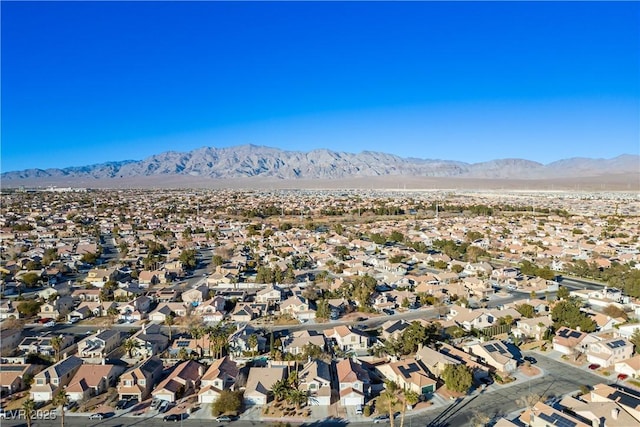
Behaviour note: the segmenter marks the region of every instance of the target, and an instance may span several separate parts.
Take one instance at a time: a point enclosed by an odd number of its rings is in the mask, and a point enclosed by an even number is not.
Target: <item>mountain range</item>
[[[436,177],[490,179],[536,179],[575,178],[640,173],[640,156],[627,154],[609,159],[571,158],[545,164],[523,159],[500,159],[478,163],[467,163],[458,161],[411,158],[405,158],[382,152],[364,151],[357,154],[320,149],[306,152],[300,151],[288,151],[264,146],[243,145],[234,147],[220,148],[204,147],[187,152],[168,151],[137,161],[132,160],[109,162],[85,166],[59,169],[32,169],[1,173],[3,186],[19,185],[24,182],[32,183],[63,180],[115,180],[147,177],[156,179],[187,177],[211,180],[230,180],[242,178],[266,178],[278,180],[322,180],[393,176],[400,177]]]

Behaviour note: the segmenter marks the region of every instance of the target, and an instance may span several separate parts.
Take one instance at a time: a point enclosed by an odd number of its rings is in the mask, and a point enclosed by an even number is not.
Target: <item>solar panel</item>
[[[494,348],[493,344],[487,344],[486,346],[485,344],[485,349],[490,352],[494,352],[497,351],[495,347]]]
[[[607,397],[610,399],[621,404],[634,409],[640,404],[640,399],[634,396],[616,389],[616,391],[612,393]]]
[[[582,335],[581,332],[575,331],[570,331],[572,332],[568,335],[573,338],[578,338]]]
[[[178,341],[177,343],[177,347],[187,347],[189,346],[189,342],[187,341]]]
[[[560,414],[555,412],[550,415],[543,413],[541,413],[538,417],[558,427],[576,427],[577,423],[564,417]]]
[[[613,349],[620,348],[618,347],[623,347],[625,344],[626,343],[622,340],[618,340],[611,342],[607,343],[607,347],[608,346]]]

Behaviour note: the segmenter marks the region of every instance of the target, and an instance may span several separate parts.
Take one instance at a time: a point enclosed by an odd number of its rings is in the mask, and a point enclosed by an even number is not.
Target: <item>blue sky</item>
[[[166,150],[187,151],[204,146],[223,147],[249,143],[291,150],[385,151],[405,157],[437,158],[474,162],[515,156],[545,163],[568,157],[607,157],[640,152],[640,4],[636,2],[345,2],[235,2],[2,2],[2,93],[2,171],[83,165],[115,160],[140,159]]]

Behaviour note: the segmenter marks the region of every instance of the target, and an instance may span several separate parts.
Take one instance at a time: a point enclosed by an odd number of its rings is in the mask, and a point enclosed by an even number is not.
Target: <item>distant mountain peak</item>
[[[403,158],[393,154],[366,150],[359,153],[338,152],[322,148],[309,151],[287,151],[276,148],[247,143],[239,146],[219,148],[205,146],[188,152],[167,151],[150,156],[143,160],[113,161],[92,165],[59,169],[33,169],[2,173],[2,181],[19,183],[22,179],[75,178],[108,179],[163,176],[195,176],[216,179],[234,179],[248,177],[260,177],[282,179],[339,179],[352,177],[383,176],[448,177],[527,179],[537,178],[597,176],[607,174],[640,172],[640,155],[625,154],[609,159],[588,159],[579,157],[561,160],[546,165],[525,159],[505,158],[471,164],[457,161],[410,158]]]

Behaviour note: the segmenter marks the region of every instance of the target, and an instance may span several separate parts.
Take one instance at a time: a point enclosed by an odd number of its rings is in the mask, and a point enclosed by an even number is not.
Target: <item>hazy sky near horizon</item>
[[[130,159],[138,160],[163,151],[187,151],[204,146],[223,147],[250,143],[290,150],[383,151],[406,157],[435,158],[475,162],[501,158],[524,158],[546,163],[569,157],[613,157],[625,153],[640,155],[640,3],[634,2],[451,2],[2,2],[1,171],[33,168],[66,167]]]

